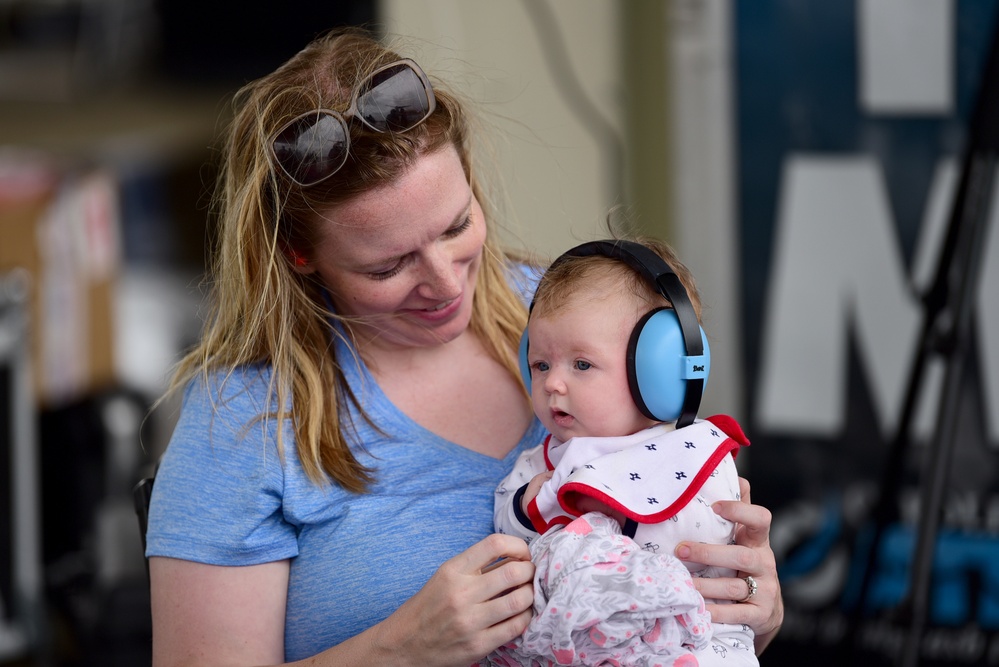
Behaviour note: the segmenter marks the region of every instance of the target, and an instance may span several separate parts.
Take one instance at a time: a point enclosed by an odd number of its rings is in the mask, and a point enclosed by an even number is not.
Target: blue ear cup
[[[700,331],[703,347],[703,354],[698,356],[688,356],[680,323],[675,311],[667,307],[648,312],[637,324],[629,341],[627,366],[632,396],[640,410],[651,419],[667,422],[674,421],[680,417],[692,381],[701,381],[700,394],[705,389],[710,367],[710,351],[707,339],[702,327]]]
[[[520,339],[519,350],[519,364],[523,382],[528,393],[531,394],[531,377],[530,366],[528,360],[528,333],[526,327]]]

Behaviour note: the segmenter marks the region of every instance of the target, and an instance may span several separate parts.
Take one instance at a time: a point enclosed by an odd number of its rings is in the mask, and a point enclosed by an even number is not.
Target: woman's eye
[[[375,280],[385,280],[394,276],[401,272],[404,264],[400,261],[394,266],[387,270],[371,272],[368,275]]]
[[[471,216],[466,216],[462,222],[458,225],[449,229],[445,233],[446,237],[453,238],[458,236],[471,227],[472,223]]]
[[[582,360],[576,360],[575,365],[576,369],[582,371],[588,370],[592,366],[589,362]]]

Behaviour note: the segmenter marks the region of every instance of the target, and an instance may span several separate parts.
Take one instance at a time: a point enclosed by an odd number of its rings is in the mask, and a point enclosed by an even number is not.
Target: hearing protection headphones
[[[645,279],[672,304],[672,308],[664,307],[651,310],[638,321],[630,337],[627,353],[627,366],[629,385],[633,399],[641,412],[650,419],[666,422],[676,421],[677,429],[691,424],[695,419],[710,369],[710,352],[707,339],[684,287],[667,262],[650,249],[636,242],[617,240],[605,240],[585,243],[565,252],[552,263],[552,268],[569,257],[603,256],[623,262]],[[530,369],[527,355],[529,346],[528,333],[525,328],[519,348],[520,366],[527,390],[531,390]]]

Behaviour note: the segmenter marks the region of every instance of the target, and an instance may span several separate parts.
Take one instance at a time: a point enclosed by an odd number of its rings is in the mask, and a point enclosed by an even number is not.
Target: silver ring
[[[758,585],[754,577],[751,576],[747,576],[743,578],[747,585],[748,589],[748,593],[746,597],[739,602],[747,602],[753,598],[756,594],[758,590]]]

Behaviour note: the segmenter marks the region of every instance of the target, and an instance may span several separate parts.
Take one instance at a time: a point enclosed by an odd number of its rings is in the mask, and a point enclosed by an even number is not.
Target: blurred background
[[[259,3],[177,0],[0,0],[0,666],[146,665],[151,661],[148,583],[131,487],[154,470],[176,417],[171,401],[149,412],[166,387],[171,365],[199,334],[206,252],[214,231],[210,203],[217,152],[234,90],[283,62],[316,35],[336,25],[363,24],[385,34],[429,71],[479,102],[503,239],[546,260],[581,241],[605,236],[608,214],[673,243],[698,280],[712,352],[712,376],[700,414],[728,413],[740,420],[753,443],[739,467],[753,484],[753,499],[774,511],[772,536],[787,607],[784,630],[765,655],[763,664],[999,665],[999,237],[991,228],[996,140],[989,128],[999,120],[999,80],[986,75],[999,4],[996,0],[294,0]],[[981,132],[971,121],[986,108]]]

